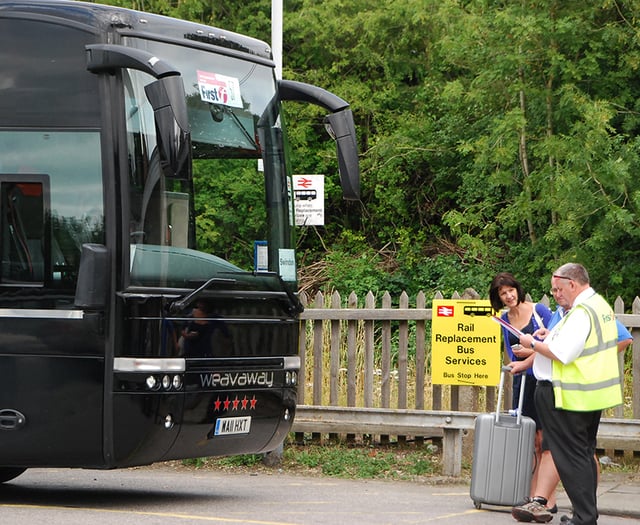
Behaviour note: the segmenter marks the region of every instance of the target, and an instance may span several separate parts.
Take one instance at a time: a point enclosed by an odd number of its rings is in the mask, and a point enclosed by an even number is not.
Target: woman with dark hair
[[[552,316],[551,310],[543,304],[530,302],[526,300],[524,289],[511,273],[503,272],[495,276],[490,286],[489,296],[492,307],[499,312],[504,309],[501,318],[524,333],[533,334],[538,328],[546,328]],[[536,437],[535,442],[536,462],[531,485],[532,489],[536,486],[537,471],[542,451],[542,436],[541,427],[534,401],[534,393],[536,386],[536,380],[530,367],[526,373],[525,390],[523,399],[522,414],[532,418],[536,423]],[[510,361],[521,361],[527,358],[534,350],[520,346],[518,337],[503,328],[503,334],[504,346]],[[515,375],[513,381],[512,408],[518,408],[519,397],[522,379],[522,375]]]

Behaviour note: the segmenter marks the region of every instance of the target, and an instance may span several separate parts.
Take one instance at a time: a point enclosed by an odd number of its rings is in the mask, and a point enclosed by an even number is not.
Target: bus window
[[[44,272],[45,260],[44,256],[45,238],[44,232],[45,216],[43,182],[27,182],[29,177],[14,177],[14,181],[2,181],[8,177],[0,175],[0,206],[2,222],[2,261],[0,277],[2,283],[41,283],[44,278]]]
[[[171,246],[188,247],[189,209],[189,194],[177,192],[167,192],[165,195],[167,205],[166,208],[167,225],[166,229],[167,233],[166,243]]]
[[[190,216],[189,190],[185,180],[165,178],[161,165],[157,142],[153,111],[144,92],[144,87],[154,79],[150,76],[130,69],[125,77],[125,94],[130,187],[130,244],[145,244],[188,247],[189,241],[188,231]]]
[[[0,285],[4,288],[0,298],[1,305],[17,307],[33,294],[31,288],[37,286],[56,289],[47,307],[68,302],[58,291],[74,293],[82,242],[104,243],[104,213],[100,133],[101,119],[97,77],[86,70],[86,44],[96,39],[88,27],[68,21],[66,16],[59,20],[42,14],[34,19],[24,16],[0,17],[0,34],[3,43],[10,42],[15,52],[8,52],[8,45],[1,46],[2,94],[0,101],[0,178],[2,182],[0,229],[0,245],[2,262]],[[11,225],[12,212],[19,213],[25,230],[20,232],[18,223]],[[6,235],[11,226],[14,230],[13,237]],[[11,202],[15,203],[16,210],[8,209]],[[37,188],[43,191],[39,196],[34,195]],[[12,194],[16,201],[9,201]]]
[[[103,198],[99,134],[95,132],[63,131],[0,131],[0,179],[1,187],[0,244],[2,263],[0,286],[43,286],[49,288],[74,290],[83,243],[104,243]]]
[[[5,42],[12,42],[12,53],[6,45],[0,51],[3,78],[0,101],[0,111],[2,126],[30,127],[55,126],[96,126],[100,121],[100,107],[97,103],[97,79],[86,71],[86,52],[84,48],[88,36],[86,32],[73,28],[37,20],[23,20],[10,17],[0,20],[0,34]]]

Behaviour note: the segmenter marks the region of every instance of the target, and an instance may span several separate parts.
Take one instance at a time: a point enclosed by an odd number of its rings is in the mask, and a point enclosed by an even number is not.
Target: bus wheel
[[[0,483],[2,483],[13,479],[17,477],[27,470],[26,468],[16,467],[9,467],[1,468],[0,466]]]

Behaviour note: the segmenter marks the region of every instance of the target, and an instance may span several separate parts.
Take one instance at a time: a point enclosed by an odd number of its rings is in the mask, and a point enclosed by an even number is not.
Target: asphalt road
[[[284,474],[280,472],[253,474],[175,469],[160,467],[109,471],[50,469],[33,469],[12,481],[0,486],[0,524],[5,525],[30,525],[38,523],[53,525],[146,525],[222,524],[291,525],[339,524],[396,525],[438,522],[444,524],[516,524],[507,508],[476,510],[470,498],[468,485],[434,485],[414,482],[345,480]],[[600,525],[631,525],[635,520],[604,516],[599,521]],[[559,523],[559,515],[550,524]]]

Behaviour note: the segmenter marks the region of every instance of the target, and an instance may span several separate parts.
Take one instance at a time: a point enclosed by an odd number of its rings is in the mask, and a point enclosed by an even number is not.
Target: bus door
[[[0,465],[23,466],[100,464],[102,460],[102,432],[101,419],[103,362],[99,328],[86,319],[84,311],[73,308],[72,296],[65,299],[64,287],[73,283],[76,262],[71,259],[70,246],[61,247],[64,242],[58,218],[52,218],[51,201],[51,180],[48,174],[0,174],[0,394]]]
[[[113,111],[113,119],[123,118],[121,125],[127,133],[114,140],[123,140],[121,165],[128,168],[121,171],[121,203],[116,209],[124,214],[114,222],[120,222],[119,238],[122,248],[121,268],[126,280],[126,268],[132,265],[137,253],[148,247],[153,252],[161,251],[167,246],[187,246],[190,234],[190,143],[182,78],[171,65],[147,52],[114,44],[93,44],[87,46],[87,69],[108,82],[107,97],[116,108],[121,104],[122,112]],[[168,336],[170,323],[162,319],[165,303],[164,296],[168,283],[155,281],[134,287],[118,282],[113,316],[117,325],[114,336],[114,353],[106,367],[105,399],[105,427],[110,440],[108,453],[110,465],[118,467],[145,464],[162,459],[173,444],[179,432],[184,400],[183,379],[184,359],[176,358],[171,348],[174,335]]]

